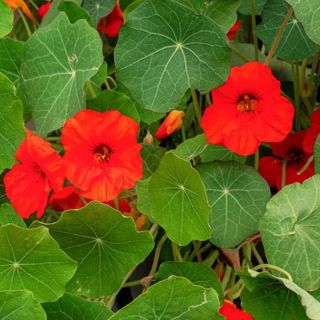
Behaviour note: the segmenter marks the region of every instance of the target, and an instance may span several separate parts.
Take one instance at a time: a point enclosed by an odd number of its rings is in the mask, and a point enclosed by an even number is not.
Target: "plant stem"
[[[159,241],[156,247],[155,251],[152,265],[150,271],[148,275],[148,277],[152,277],[155,275],[158,265],[160,257],[161,250],[164,244],[167,239],[167,235],[165,233]]]
[[[89,91],[92,98],[96,98],[96,93],[92,85],[89,80],[86,80],[85,83],[87,87],[87,88]]]
[[[254,156],[254,167],[257,172],[259,168],[259,148],[258,148]]]
[[[202,261],[202,264],[208,265],[210,267],[212,266],[219,256],[220,254],[218,250],[214,250],[206,259]]]
[[[183,259],[181,255],[180,250],[177,244],[173,242],[171,242],[172,246],[173,256],[174,254],[175,261],[182,262],[183,262]]]
[[[242,249],[243,255],[244,256],[245,260],[250,268],[252,267],[252,263],[251,260],[252,258],[251,245],[250,243],[246,243],[243,247]]]
[[[260,264],[264,264],[264,262],[261,256],[256,248],[255,244],[252,241],[251,244],[251,250],[254,256],[258,262]]]
[[[159,228],[159,226],[155,223],[154,223],[149,230],[149,231],[152,235],[155,240],[155,238],[158,232]]]
[[[298,176],[305,172],[314,160],[314,155],[311,155],[308,159],[305,164],[297,173]]]
[[[229,282],[232,270],[233,270],[231,266],[227,265],[226,264],[226,268],[225,271],[224,276],[221,283],[223,290],[225,291]]]
[[[239,56],[239,58],[246,62],[248,62],[251,60],[249,59],[241,53],[238,49],[234,47],[229,44],[229,47],[231,50],[232,51],[238,56]]]
[[[299,123],[300,115],[300,102],[299,83],[299,68],[298,63],[294,63],[290,66],[292,66],[293,82],[294,88],[294,94],[295,114],[295,124],[296,130],[300,130],[300,121]]]
[[[24,14],[23,13],[19,8],[18,10],[19,16],[20,16],[26,31],[28,35],[28,37],[31,37],[32,34],[27,21],[25,18]]]
[[[285,270],[277,266],[263,263],[264,264],[258,264],[260,265],[256,266],[253,268],[252,269],[256,271],[257,270],[261,269],[266,268],[277,271],[283,274],[291,281],[293,281],[292,277],[291,277],[290,273],[289,273]]]
[[[186,139],[186,133],[184,123],[184,121],[182,121],[181,132],[182,136],[182,140],[185,141]]]
[[[193,100],[193,104],[195,112],[199,125],[200,127],[201,125],[201,107],[200,107],[196,91],[195,89],[191,89],[192,98]]]
[[[141,279],[133,281],[129,282],[126,282],[122,287],[122,288],[131,287],[142,285],[141,283]]]
[[[194,251],[195,251],[198,262],[201,262],[202,261],[202,257],[200,252],[199,251],[201,246],[201,242],[195,241],[193,241]]]
[[[281,176],[281,188],[283,188],[286,184],[286,172],[287,164],[287,160],[282,160]]]
[[[290,7],[284,19],[276,36],[269,52],[264,64],[268,66],[279,44],[280,40],[290,18],[293,13],[293,7]]]
[[[252,34],[254,45],[254,56],[256,61],[259,61],[259,54],[258,41],[256,35],[256,23],[255,4],[255,0],[251,0],[251,22]]]

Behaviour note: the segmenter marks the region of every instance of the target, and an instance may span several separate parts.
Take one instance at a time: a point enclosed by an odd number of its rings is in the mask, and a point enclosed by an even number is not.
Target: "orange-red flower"
[[[37,14],[40,20],[42,20],[45,16],[50,8],[52,4],[52,2],[48,2],[40,6],[38,10],[37,9]]]
[[[66,122],[63,128],[61,141],[65,149],[64,161],[66,170],[66,177],[75,187],[81,196],[86,198],[106,202],[116,198],[122,190],[132,188],[137,180],[143,176],[142,161],[140,154],[141,145],[136,142],[136,138],[139,128],[137,123],[130,118],[123,115],[119,111],[112,110],[101,113],[90,110],[82,110]]]
[[[311,126],[306,132],[303,143],[303,148],[305,152],[309,153],[313,153],[314,145],[316,141],[317,137],[320,133],[320,109],[319,109],[311,113]]]
[[[276,158],[271,156],[267,156],[260,159],[259,164],[259,173],[264,177],[271,187],[274,187],[280,190],[282,186],[281,184],[282,178],[282,170],[286,167],[286,176],[285,185],[297,182],[303,183],[302,182],[310,177],[314,174],[314,167],[313,162],[300,174],[301,170],[305,165],[312,154],[304,152],[302,145],[306,134],[304,131],[300,131],[294,134],[290,134],[281,142],[271,144],[273,154],[279,158]],[[287,162],[284,168],[283,166],[283,161]]]
[[[16,158],[20,163],[14,165],[12,169],[4,176],[5,191],[12,204],[21,217],[28,218],[32,213],[37,212],[37,219],[43,215],[48,200],[48,196],[51,190],[59,191],[63,188],[64,174],[63,163],[62,159],[55,150],[51,147],[49,143],[45,141],[41,138],[27,131],[27,136],[18,149],[16,153]]]
[[[155,134],[155,137],[159,140],[165,139],[173,133],[179,130],[182,126],[182,122],[184,115],[185,115],[183,111],[173,110],[167,116],[161,125],[158,129]]]
[[[285,97],[281,96],[280,83],[273,75],[269,67],[257,62],[250,62],[240,67],[232,67],[230,75],[226,83],[217,89],[212,90],[212,96],[213,104],[206,109],[202,119],[201,125],[205,133],[207,141],[212,144],[222,145],[239,154],[244,156],[254,154],[257,150],[261,142],[278,142],[284,139],[290,131],[292,127],[292,121],[294,114],[294,109],[291,104]]]
[[[15,10],[20,9],[24,12],[23,13],[27,15],[32,22],[33,23],[35,23],[35,19],[33,15],[27,5],[23,0],[4,0],[5,3],[10,7],[12,11],[17,11]]]
[[[51,197],[50,196],[49,205],[56,211],[61,212],[67,210],[83,208],[84,204],[81,200],[74,187],[72,186],[67,186],[60,191],[53,193]]]
[[[226,300],[225,300],[223,305],[222,306],[219,311],[220,315],[222,315],[224,316],[226,320],[254,320],[254,318],[248,313],[242,310],[237,308],[234,304]]]
[[[114,37],[118,36],[121,27],[124,23],[123,17],[123,13],[120,7],[121,6],[116,5],[113,9],[109,14],[109,15],[100,19],[99,23],[97,28],[100,33],[104,33],[109,37]]]
[[[227,34],[227,38],[230,40],[234,39],[236,32],[240,27],[241,25],[240,21],[236,21],[236,22],[230,29]]]

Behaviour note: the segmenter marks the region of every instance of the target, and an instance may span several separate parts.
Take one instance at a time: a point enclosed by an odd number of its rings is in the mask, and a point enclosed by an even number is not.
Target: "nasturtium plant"
[[[10,320],[30,319],[39,320],[175,319],[192,320],[320,320],[320,174],[320,13],[318,0],[35,0],[0,0],[0,318]]]

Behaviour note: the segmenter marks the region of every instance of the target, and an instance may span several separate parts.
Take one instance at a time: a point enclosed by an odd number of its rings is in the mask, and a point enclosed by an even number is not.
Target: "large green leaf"
[[[118,75],[121,81],[129,90],[134,99],[147,109],[159,112],[165,112],[173,108],[178,104],[188,88],[192,87],[198,89],[202,92],[206,92],[222,84],[228,75],[229,71],[229,52],[225,35],[210,19],[204,16],[192,14],[189,9],[172,0],[146,0],[131,13],[128,21],[121,31],[115,51],[115,59]]]
[[[112,316],[109,320],[145,319],[148,320],[168,319],[183,320],[212,320],[218,314],[219,302],[218,295],[213,289],[209,289],[194,285],[188,280],[184,278],[175,277],[171,277],[152,286],[148,290]]]
[[[300,22],[302,23],[305,30],[308,36],[316,43],[320,45],[320,15],[319,4],[318,0],[286,0],[289,4],[293,6],[295,15]]]
[[[77,271],[73,279],[69,282],[67,287],[69,291],[90,297],[101,297],[113,293],[118,290],[127,273],[145,259],[153,248],[153,240],[151,235],[148,231],[141,232],[137,232],[132,218],[122,216],[118,211],[102,203],[93,201],[80,210],[71,210],[63,213],[60,219],[55,223],[46,225],[49,229],[51,234],[58,242],[60,246],[68,255],[79,263]]]
[[[74,295],[66,294],[56,302],[50,303],[46,303],[42,305],[45,310],[47,315],[47,320],[104,320],[108,319],[113,314],[111,310],[106,307],[102,302],[97,302],[86,300]]]
[[[66,283],[71,279],[75,272],[76,268],[76,262],[70,259],[59,247],[57,243],[49,234],[48,230],[43,227],[32,229],[22,228],[12,224],[8,224],[0,227],[0,272],[1,276],[0,281],[0,290],[28,290],[32,292],[36,300],[43,302],[54,301],[63,295]]]
[[[314,148],[314,171],[316,174],[320,174],[320,135],[318,135],[318,136],[315,143]]]
[[[9,34],[12,29],[13,25],[13,17],[14,19],[13,13],[9,6],[2,0],[0,0],[0,10],[1,14],[0,27],[0,39],[8,34]]]
[[[24,46],[23,42],[13,40],[9,38],[5,38],[0,41],[0,57],[1,55],[0,64],[0,72],[4,73],[16,86],[19,79],[19,72],[20,68],[22,51]]]
[[[29,39],[25,44],[24,53],[21,66],[21,74],[22,84],[27,101],[31,108],[37,131],[41,135],[45,135],[49,132],[62,126],[68,118],[85,107],[84,91],[83,89],[85,81],[93,76],[98,70],[103,61],[102,50],[102,44],[98,33],[92,28],[88,24],[85,20],[80,20],[73,24],[70,23],[65,13],[61,13],[48,27],[37,30]]]
[[[83,8],[87,10],[91,16],[95,25],[97,26],[101,18],[108,15],[111,11],[115,5],[115,1],[113,0],[83,0],[83,5],[82,3]]]
[[[159,269],[157,273],[157,279],[162,280],[167,278],[173,275],[186,278],[192,282],[193,284],[201,286],[205,288],[212,288],[218,293],[221,304],[223,302],[224,296],[221,284],[216,275],[211,268],[205,265],[197,263],[191,262],[166,262],[161,264]]]
[[[241,0],[241,3],[239,8],[239,12],[244,15],[251,15],[251,11],[252,6],[251,1],[253,0]],[[265,4],[266,4],[267,0],[255,0],[255,11],[256,15],[262,14],[261,13],[262,11]]]
[[[0,225],[3,225],[11,223],[17,225],[21,227],[26,227],[26,225],[24,221],[18,214],[14,208],[9,204],[7,203],[5,203],[1,205],[0,210]]]
[[[220,247],[232,248],[244,240],[249,236],[258,232],[258,227],[259,221],[265,211],[266,204],[270,197],[270,190],[268,185],[264,179],[251,167],[238,164],[234,162],[216,162],[205,164],[200,164],[197,168],[204,182],[209,200],[209,203],[212,207],[210,222],[212,230],[211,242]]]
[[[253,315],[256,319],[265,320],[303,320],[305,319],[320,320],[320,304],[312,295],[295,284],[295,283],[288,279],[273,276],[267,272],[259,273],[249,269],[248,272],[244,272],[240,274],[245,283],[245,287],[241,295],[242,306]]]
[[[30,291],[23,290],[19,291],[0,291],[0,318],[3,320],[20,320],[24,319],[41,320],[45,320],[47,319],[46,315],[39,302],[36,301]]]
[[[307,290],[317,290],[320,286],[320,259],[316,258],[320,253],[320,199],[319,195],[320,189],[320,176],[316,175],[306,181],[302,184],[295,183],[285,187],[273,197],[272,197],[267,206],[267,210],[264,216],[261,220],[260,229],[263,243],[268,263],[276,265],[288,271],[292,276],[295,283]]]
[[[96,110],[101,112],[112,109],[117,110],[123,114],[133,119],[137,122],[140,122],[140,117],[136,109],[135,103],[130,100],[125,94],[111,90],[106,90],[102,92],[95,98],[87,101],[87,108],[89,109]]]
[[[25,136],[23,120],[23,107],[21,102],[15,94],[16,89],[11,81],[4,75],[0,73],[0,145],[0,173],[7,168],[11,168],[15,161],[15,154],[16,150],[23,140]]]
[[[210,0],[206,1],[200,0],[177,0],[180,4],[190,9],[194,14],[199,15],[203,15],[207,17],[214,23],[226,34],[235,22],[237,18],[237,10],[240,4],[240,0],[230,0],[226,1],[216,0]]]
[[[142,213],[143,213],[151,218],[150,212],[150,208],[149,189],[149,184],[151,177],[147,177],[149,178],[142,180],[138,181],[138,182],[135,187],[137,196],[137,209]]]
[[[159,146],[147,144],[143,144],[143,147],[141,151],[141,156],[143,160],[143,165],[144,179],[145,179],[153,174],[158,167],[160,162],[166,151],[167,150]]]
[[[189,161],[191,160],[203,152],[209,145],[208,145],[204,134],[200,134],[183,142],[183,143],[179,144],[174,152],[177,156],[185,160]]]
[[[177,243],[181,245],[186,245],[193,240],[206,240],[210,237],[211,231],[209,224],[210,207],[208,205],[204,185],[199,174],[190,164],[190,163],[179,158],[170,152],[163,157],[158,168],[151,178],[149,184],[149,196],[151,213],[151,218],[162,227],[165,229],[169,238]]]
[[[78,4],[73,1],[68,0],[66,1],[62,1],[59,5],[59,11],[64,12],[65,12],[69,19],[71,23],[75,23],[77,21],[81,19],[86,19],[89,25],[93,27],[93,22],[91,17],[87,11]]]
[[[289,21],[280,40],[280,42],[274,55],[285,60],[294,60],[312,56],[314,54],[319,50],[319,47],[308,38],[301,23],[300,23],[292,15]],[[269,0],[265,6],[262,15],[262,23],[258,25],[256,30],[257,36],[261,39],[268,50],[270,50],[275,38],[286,15],[289,7],[285,1],[286,0]]]

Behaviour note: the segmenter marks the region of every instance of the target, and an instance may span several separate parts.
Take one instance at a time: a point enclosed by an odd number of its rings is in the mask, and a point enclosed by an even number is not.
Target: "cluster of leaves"
[[[144,175],[129,195],[138,210],[149,218],[143,231],[137,231],[134,221],[107,205],[94,200],[79,210],[69,210],[59,214],[49,207],[41,220],[20,218],[1,188],[0,230],[0,319],[96,319],[223,319],[218,310],[226,299],[234,301],[258,320],[287,320],[320,319],[320,260],[317,255],[320,249],[320,175],[315,175],[301,184],[290,184],[275,194],[257,171],[257,158],[240,156],[221,146],[209,145],[199,126],[200,114],[210,103],[209,91],[226,82],[231,67],[256,59],[264,60],[266,51],[274,56],[270,63],[273,72],[282,83],[282,89],[296,107],[294,130],[308,129],[311,113],[318,105],[320,30],[318,0],[231,0],[227,1],[209,0],[123,0],[119,3],[124,11],[124,24],[117,39],[98,33],[96,29],[100,19],[109,14],[116,3],[112,0],[54,1],[40,25],[28,21],[20,11],[13,13],[6,3],[0,0],[0,151],[0,171],[4,173],[15,164],[15,153],[25,136],[26,127],[53,143],[53,147],[60,152],[60,129],[75,113],[86,108],[98,111],[116,110],[140,123],[140,142],[145,137],[141,154],[144,164]],[[184,110],[183,130],[160,143],[151,144],[148,137],[159,127],[159,121],[172,109]],[[237,19],[241,20],[241,29],[234,41],[229,42],[225,36]],[[320,144],[318,140],[314,149],[315,173],[319,172]],[[265,144],[259,149],[262,155],[270,154],[270,145]],[[124,303],[121,298],[122,293],[133,298]],[[130,287],[139,287],[138,293]]]

